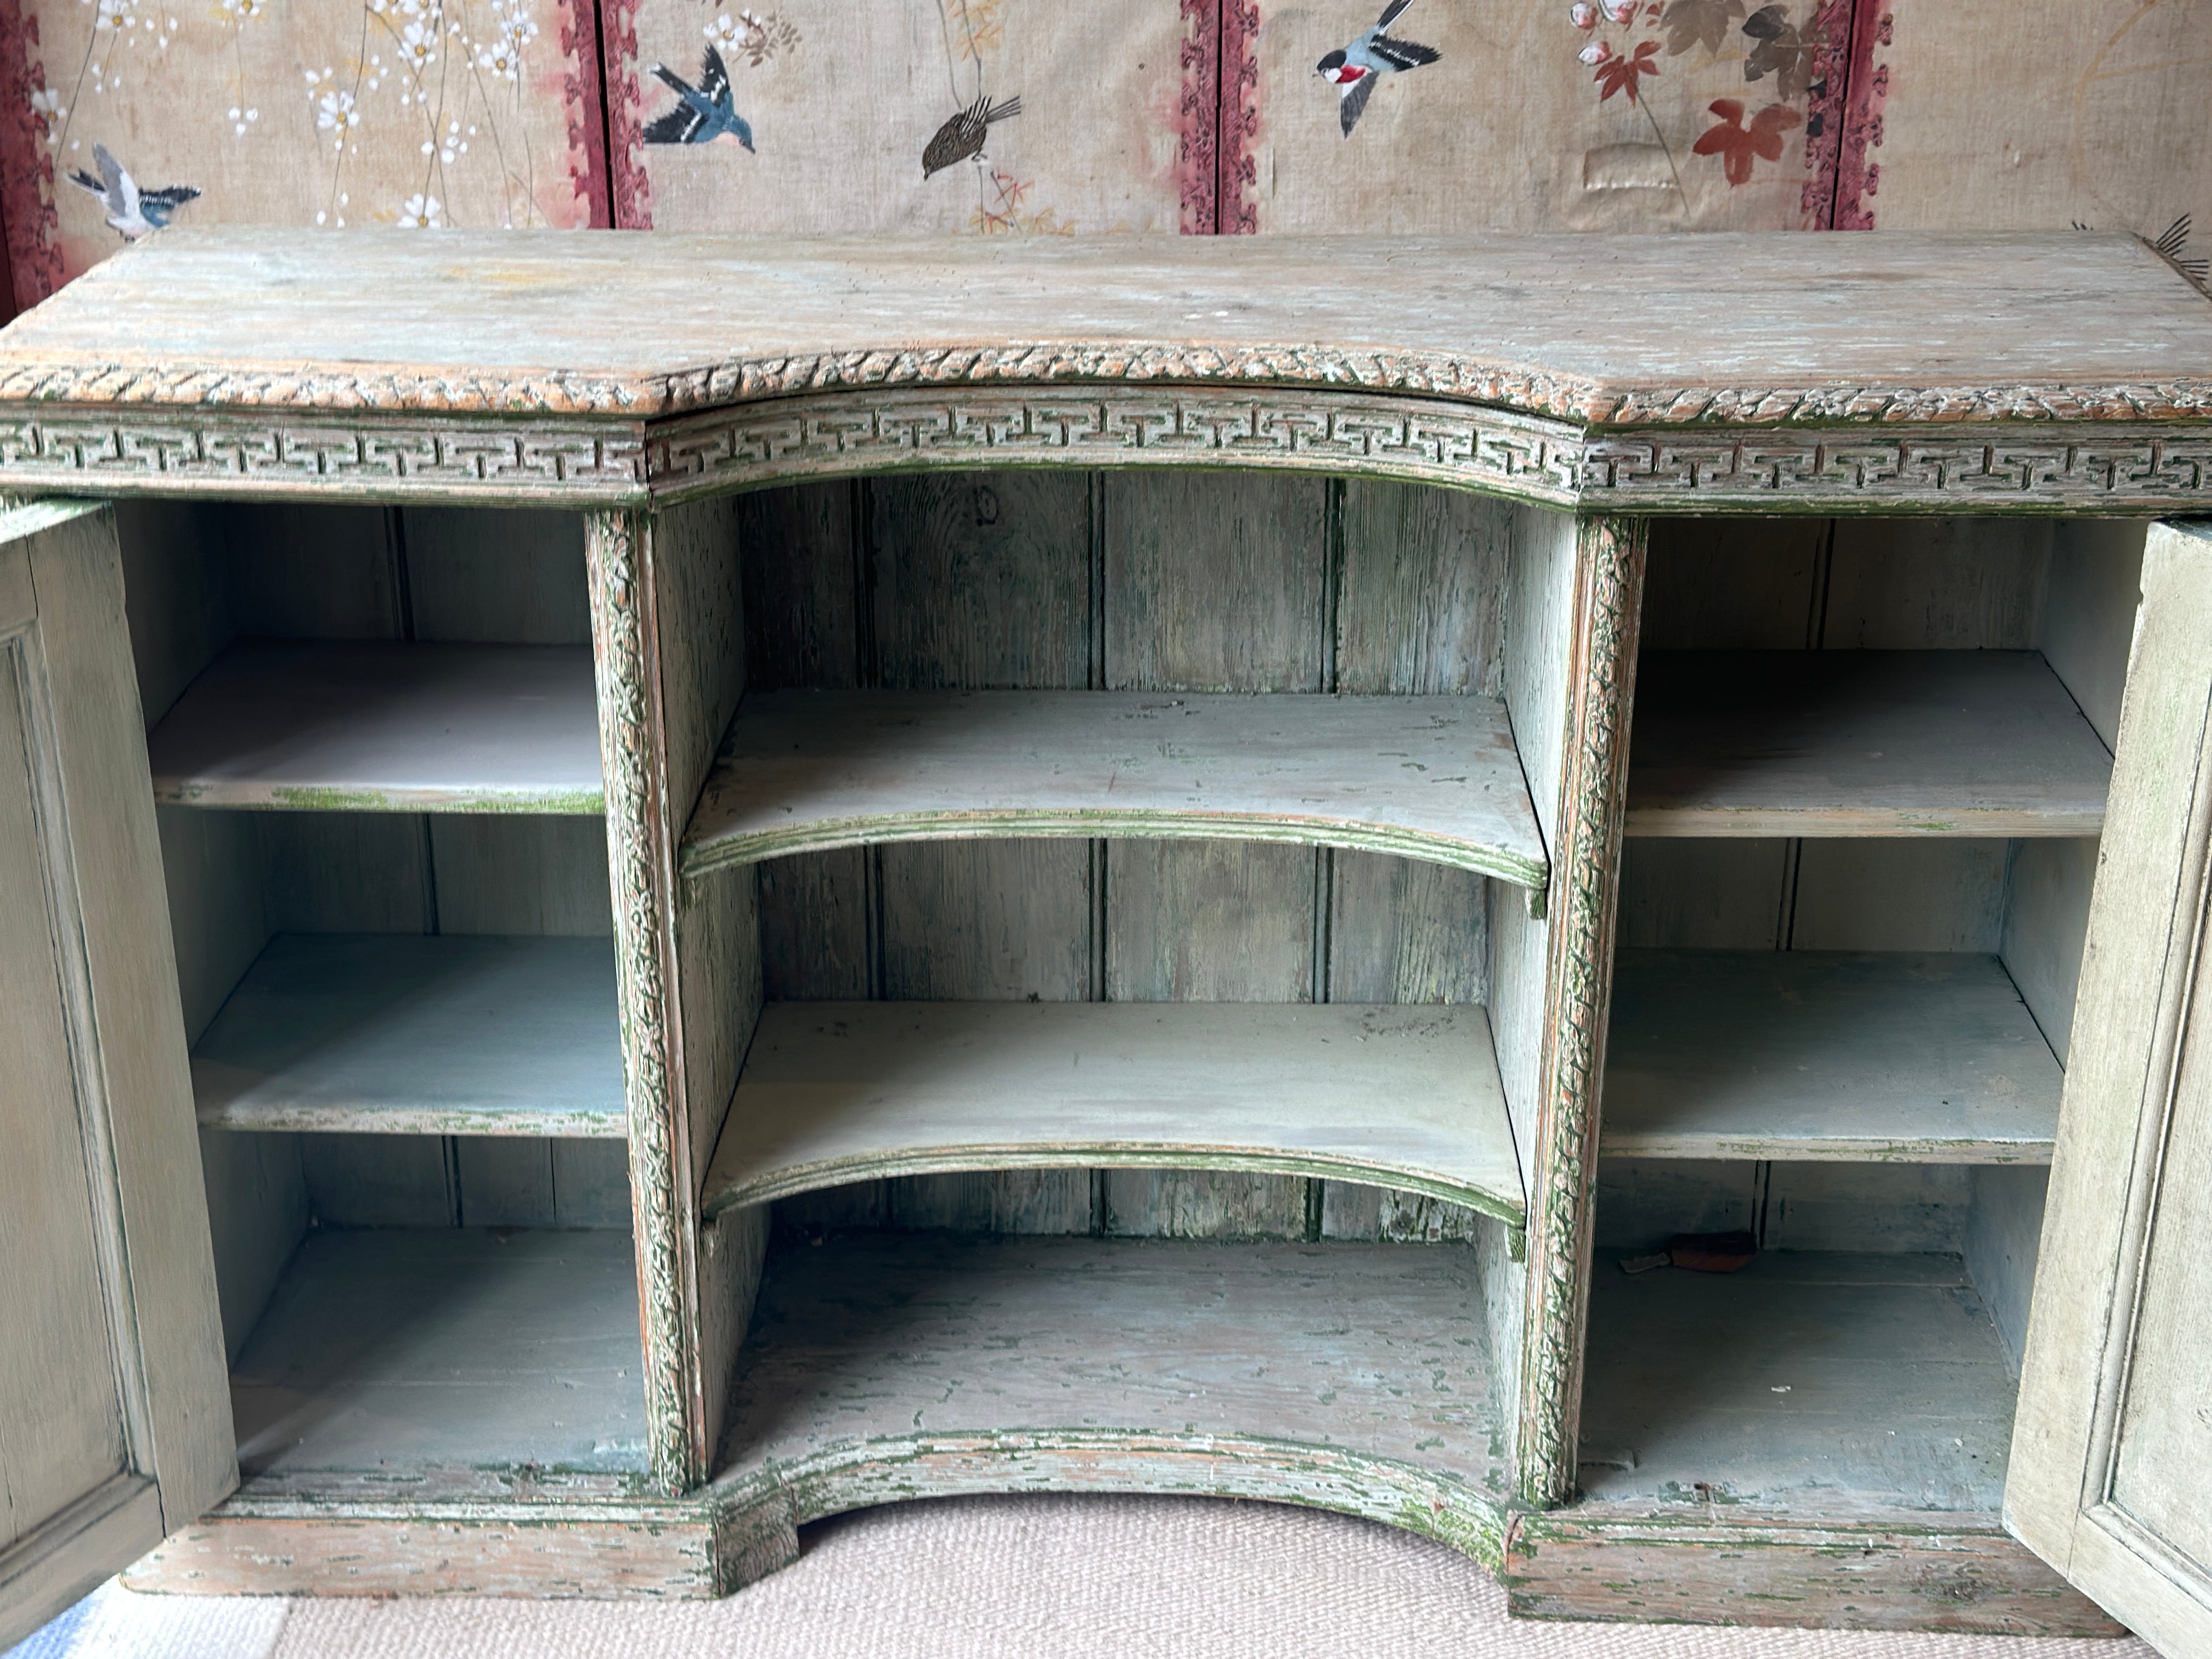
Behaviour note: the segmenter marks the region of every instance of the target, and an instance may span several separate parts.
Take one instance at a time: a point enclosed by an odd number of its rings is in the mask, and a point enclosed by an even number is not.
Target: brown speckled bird
[[[981,154],[990,124],[1020,114],[1020,99],[1018,95],[994,106],[986,95],[947,119],[929,141],[923,153],[922,161],[925,179],[938,171]]]

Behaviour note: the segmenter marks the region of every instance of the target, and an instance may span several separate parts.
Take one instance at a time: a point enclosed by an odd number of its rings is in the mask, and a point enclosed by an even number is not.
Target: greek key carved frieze
[[[1579,500],[1586,507],[1689,510],[1729,506],[1855,505],[1902,507],[1923,507],[2154,511],[2212,501],[2212,429],[2184,427],[2124,430],[2042,427],[1993,436],[1946,428],[1894,432],[1852,428],[1812,432],[1778,430],[1692,438],[1678,432],[1603,434],[1589,440],[1584,451]]]
[[[58,412],[0,420],[0,486],[139,493],[283,494],[296,489],[362,495],[633,497],[643,494],[642,443],[636,428],[598,425],[554,426],[370,415],[287,418],[210,411],[168,414],[145,410],[103,415]]]
[[[1199,387],[1165,392],[1152,388],[1091,387],[1061,391],[836,393],[744,405],[653,427],[647,442],[647,471],[656,495],[678,495],[781,478],[929,465],[981,466],[1038,462],[1079,465],[1189,464],[1380,472],[1504,489],[1534,500],[1572,502],[1581,443],[1573,428],[1502,411],[1413,399]]]

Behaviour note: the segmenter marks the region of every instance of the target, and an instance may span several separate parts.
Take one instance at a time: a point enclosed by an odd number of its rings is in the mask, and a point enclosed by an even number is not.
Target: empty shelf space
[[[1237,1170],[1325,1176],[1421,1193],[1474,1207],[1518,1227],[1526,1215],[1522,1188],[1487,1018],[1480,1007],[1199,1003],[773,1003],[764,1010],[705,1181],[704,1214],[870,1177],[1004,1168],[1140,1166]]]
[[[255,961],[193,1050],[192,1073],[198,1120],[207,1127],[240,1129],[623,1138],[627,1129],[612,943],[603,939],[351,934],[278,936]]]
[[[2000,1335],[1956,1255],[1771,1253],[1732,1275],[1663,1270],[1628,1276],[1601,1255],[1593,1272],[1580,1455],[1582,1488],[1593,1503],[1644,1502],[1677,1512],[1773,1508],[1802,1517],[1890,1510],[1996,1513],[2002,1497],[2015,1393]]]
[[[1421,1483],[1404,1507],[1443,1523],[1453,1498],[1473,1509],[1499,1501],[1504,1488],[1478,1255],[1468,1247],[860,1235],[772,1254],[730,1396],[719,1492],[790,1492],[805,1520],[860,1503],[962,1491],[1109,1487],[1270,1495],[1367,1512],[1408,1525],[1389,1495],[1390,1465]],[[876,1461],[878,1476],[839,1478]]]
[[[2057,676],[2033,651],[1650,652],[1638,665],[1626,833],[1633,836],[1759,837],[1931,834],[1987,837],[2095,836],[2102,826],[2112,757]]]
[[[438,644],[323,641],[247,641],[230,647],[193,682],[149,736],[149,752],[156,801],[202,806],[347,811],[522,811],[550,814],[600,814],[603,799],[592,663],[589,647]]]
[[[1601,1152],[1650,1157],[1795,1160],[1849,1159],[1964,1164],[2051,1162],[2063,1079],[2056,1057],[1997,958],[1968,954],[1623,950],[1617,959],[1603,1096]]]
[[[741,704],[687,833],[684,864],[692,872],[797,852],[888,840],[971,836],[1193,836],[1329,845],[1390,854],[1468,868],[1540,890],[1547,861],[1503,703],[1476,696],[1190,696],[1102,692],[797,692],[750,696]]]
[[[349,1472],[422,1475],[438,1470],[507,1468],[642,1473],[647,1464],[637,1301],[631,1237],[624,1231],[501,1231],[450,1230],[313,1231],[302,1243],[231,1369],[231,1393],[245,1491],[313,1474]]]

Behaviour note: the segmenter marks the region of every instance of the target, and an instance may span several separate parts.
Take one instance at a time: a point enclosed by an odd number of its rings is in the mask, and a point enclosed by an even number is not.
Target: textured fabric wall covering
[[[16,300],[27,304],[155,222],[593,224],[758,232],[1419,232],[1901,228],[2129,229],[2195,258],[2185,218],[2212,227],[2212,147],[2202,143],[2203,88],[2212,82],[2212,0],[1413,0],[1375,45],[1376,0],[0,0],[0,200]],[[136,221],[70,179],[82,172],[109,195],[94,149],[104,145],[144,193],[182,185],[197,197],[142,194]]]
[[[293,224],[306,228],[394,222],[574,227],[606,222],[597,38],[592,0],[0,0],[8,118],[0,122],[0,189],[16,302],[27,306],[158,222]],[[103,149],[138,191],[139,217],[131,221],[98,158]],[[106,199],[75,182],[80,173],[100,186]]]

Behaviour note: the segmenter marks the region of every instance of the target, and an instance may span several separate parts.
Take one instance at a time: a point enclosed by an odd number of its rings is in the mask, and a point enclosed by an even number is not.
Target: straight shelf
[[[2002,1339],[1958,1255],[1784,1252],[1764,1254],[1738,1273],[1716,1275],[1669,1269],[1628,1276],[1601,1255],[1593,1274],[1581,1438],[1581,1485],[1587,1501],[1681,1515],[1785,1513],[1796,1519],[1861,1518],[1883,1510],[1995,1516],[2002,1498],[2015,1389]]]
[[[410,1495],[433,1472],[449,1471],[468,1486],[490,1470],[643,1474],[646,1465],[644,1404],[634,1250],[629,1232],[375,1229],[314,1231],[303,1242],[232,1367],[230,1390],[246,1496],[350,1473],[380,1476],[384,1497]]]
[[[2025,651],[1838,651],[1650,652],[1639,662],[1626,834],[1647,836],[1798,837],[1924,835],[1992,837],[2096,836],[2101,830],[2112,761],[2109,751],[2040,653]]]
[[[155,799],[163,804],[238,808],[596,815],[605,811],[592,665],[589,647],[252,640],[232,646],[195,680],[150,734],[149,746]]]
[[[683,865],[689,874],[793,853],[888,840],[971,836],[1178,836],[1257,840],[1357,848],[1466,867],[1541,892],[1548,864],[1503,703],[1481,696],[1185,696],[1155,693],[796,691],[749,696],[740,706],[685,836]]]
[[[1995,957],[1964,954],[1622,950],[1617,958],[1604,1086],[1601,1153],[1651,1158],[2048,1164],[2052,1156],[2063,1075],[2053,1053],[2003,966]]]
[[[202,1037],[191,1057],[198,1117],[204,1126],[227,1129],[623,1138],[627,1130],[613,946],[602,939],[369,934],[278,936],[263,951]]]
[[[1147,1490],[1297,1499],[1425,1530],[1496,1558],[1510,1474],[1500,1445],[1479,1256],[1466,1247],[858,1235],[772,1253],[730,1397],[714,1498],[776,1506],[799,1522],[891,1498],[1001,1490]]]
[[[703,1214],[876,1176],[1012,1168],[1118,1166],[1193,1167],[1322,1176],[1420,1193],[1475,1208],[1519,1228],[1526,1218],[1522,1186],[1487,1018],[1480,1006],[1176,1003],[772,1003],[763,1012],[704,1184]]]

